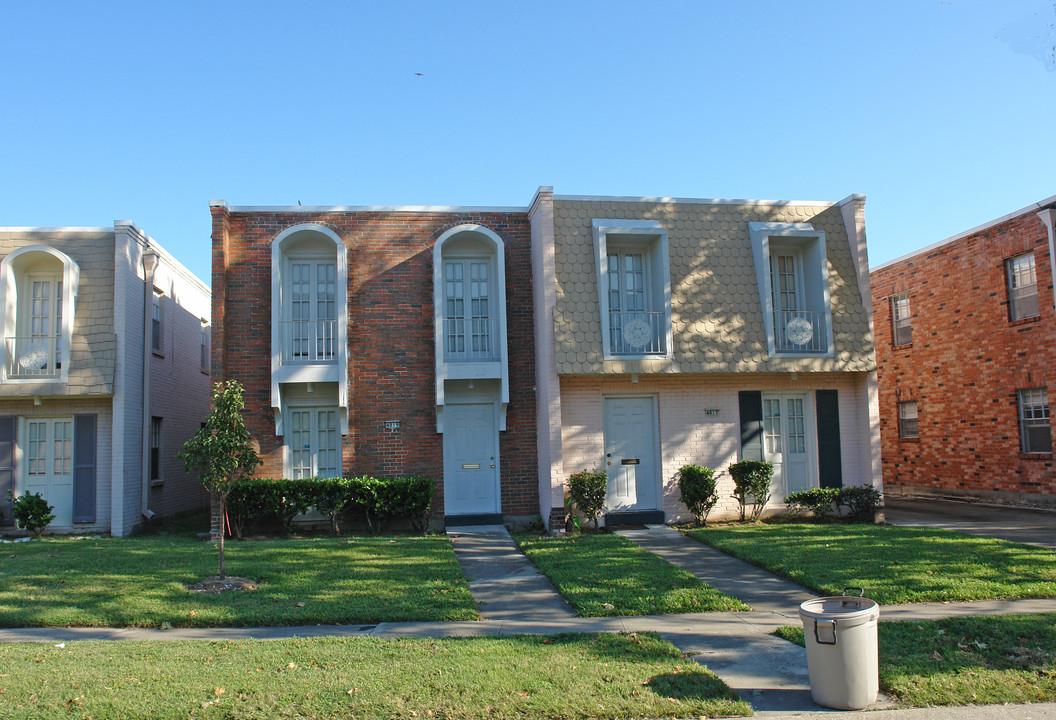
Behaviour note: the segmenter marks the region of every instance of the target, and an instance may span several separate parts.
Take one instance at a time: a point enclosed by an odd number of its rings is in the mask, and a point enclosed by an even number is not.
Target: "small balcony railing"
[[[500,360],[500,351],[501,327],[497,318],[445,318],[443,322],[443,359],[448,362],[494,362]]]
[[[666,351],[665,313],[636,311],[624,312],[609,311],[609,346],[611,355],[663,355]]]
[[[55,377],[60,374],[61,362],[60,344],[57,337],[7,337],[5,344],[6,348],[5,365],[6,374],[9,378],[32,377]]]
[[[816,353],[828,351],[828,346],[825,319],[825,314],[821,312],[796,310],[775,311],[774,318],[775,348],[778,353]]]
[[[332,320],[290,320],[280,321],[281,343],[281,358],[284,363],[336,363],[338,347],[336,330],[338,324]]]

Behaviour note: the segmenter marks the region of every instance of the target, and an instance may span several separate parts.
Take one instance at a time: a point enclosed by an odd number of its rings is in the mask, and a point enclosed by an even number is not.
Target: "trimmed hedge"
[[[339,521],[346,511],[358,511],[364,515],[372,532],[379,533],[390,519],[406,518],[417,532],[426,530],[435,482],[421,475],[391,478],[367,478],[247,479],[237,482],[227,498],[227,512],[232,531],[240,539],[249,529],[278,524],[288,533],[292,531],[295,518],[313,508],[329,518],[333,532],[340,533]]]

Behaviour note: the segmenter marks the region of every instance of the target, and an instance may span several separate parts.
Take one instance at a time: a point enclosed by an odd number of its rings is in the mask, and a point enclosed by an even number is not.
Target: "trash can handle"
[[[832,635],[831,641],[823,640],[820,638],[818,629],[819,619],[814,619],[814,634],[817,645],[837,645],[836,621],[835,619],[823,620],[821,622],[830,624]]]
[[[843,590],[843,596],[848,596],[851,594],[847,591],[858,590],[858,597],[864,597],[864,587],[854,586],[846,586]]]

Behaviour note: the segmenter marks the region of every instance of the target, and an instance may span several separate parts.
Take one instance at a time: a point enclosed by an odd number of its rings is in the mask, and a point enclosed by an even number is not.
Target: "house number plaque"
[[[704,414],[707,416],[715,416],[719,415],[719,409],[705,409]]]
[[[398,430],[400,427],[400,420],[388,420],[384,422],[384,426],[386,430]]]

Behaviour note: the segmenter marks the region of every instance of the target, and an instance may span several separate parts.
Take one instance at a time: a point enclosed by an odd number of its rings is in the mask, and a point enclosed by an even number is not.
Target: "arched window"
[[[0,262],[4,315],[3,322],[4,356],[3,377],[5,381],[52,379],[64,380],[68,377],[74,316],[74,306],[79,278],[79,267],[69,256],[49,246],[35,245],[21,248],[11,253]]]

